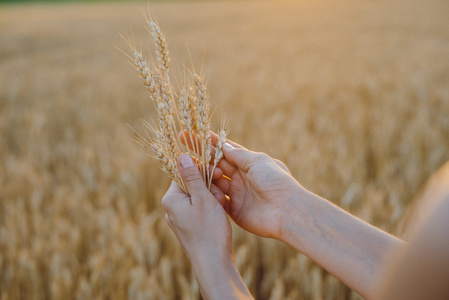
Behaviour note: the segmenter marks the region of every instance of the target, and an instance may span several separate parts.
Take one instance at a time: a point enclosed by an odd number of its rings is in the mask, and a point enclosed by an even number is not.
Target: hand
[[[302,193],[308,193],[291,175],[286,166],[281,162],[263,153],[252,152],[237,144],[228,140],[223,149],[224,157],[218,164],[218,168],[227,176],[213,181],[219,189],[231,199],[224,206],[227,212],[235,222],[245,230],[264,237],[280,238],[283,213],[289,208],[289,202]],[[212,133],[212,143],[216,146],[217,136]]]
[[[166,213],[166,220],[185,250],[190,260],[202,294],[205,299],[252,299],[252,298],[236,267],[231,244],[231,227],[226,213],[222,206],[226,204],[225,194],[213,184],[209,192],[204,183],[197,167],[190,156],[186,154],[181,154],[178,164],[180,174],[189,194],[185,194],[177,183],[173,181],[169,189],[163,198],[162,203]],[[222,176],[220,169],[217,173]]]
[[[167,222],[181,243],[193,264],[199,256],[220,254],[226,252],[232,255],[231,242],[231,227],[225,211],[222,206],[225,204],[225,196],[217,187],[212,185],[210,192],[207,188],[201,177],[199,170],[189,155],[185,154],[180,156],[178,164],[180,174],[190,195],[185,194],[177,183],[173,181],[170,187],[162,199],[162,204],[166,212],[166,218]]]

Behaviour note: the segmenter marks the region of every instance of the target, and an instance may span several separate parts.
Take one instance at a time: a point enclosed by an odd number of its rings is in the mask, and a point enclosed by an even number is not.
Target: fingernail
[[[189,154],[182,154],[180,158],[180,163],[182,168],[186,168],[194,166],[193,165],[193,161]]]
[[[225,143],[223,146],[225,149],[230,150],[235,148],[230,144],[229,143]]]

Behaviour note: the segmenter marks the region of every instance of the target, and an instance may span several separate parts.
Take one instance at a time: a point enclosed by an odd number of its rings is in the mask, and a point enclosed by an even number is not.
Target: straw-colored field
[[[165,222],[160,200],[170,183],[156,162],[132,140],[133,134],[124,123],[139,128],[138,118],[152,119],[154,111],[137,74],[117,47],[126,50],[126,45],[116,32],[133,32],[135,41],[146,47],[152,45],[140,9],[147,10],[147,4],[101,4],[0,6],[0,299],[199,299],[199,293],[186,256]],[[307,1],[206,2],[151,4],[150,8],[167,35],[173,64],[172,73],[179,76],[184,64],[190,65],[189,50],[196,69],[203,67],[207,77],[212,106],[216,108],[213,127],[217,129],[224,113],[231,126],[230,138],[254,150],[266,152],[286,163],[295,177],[307,188],[330,199],[371,223],[393,233],[409,203],[425,181],[449,156],[449,2],[445,0],[417,1]],[[234,228],[236,262],[254,296],[260,299],[356,299],[356,295],[303,256],[276,241],[259,238]]]

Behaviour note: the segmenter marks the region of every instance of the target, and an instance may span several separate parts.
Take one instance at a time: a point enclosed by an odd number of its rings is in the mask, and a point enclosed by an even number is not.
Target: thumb
[[[190,155],[184,153],[180,157],[178,161],[178,168],[182,179],[187,189],[188,193],[192,196],[200,196],[204,194],[209,192],[203,180],[199,170],[197,166],[193,161]]]
[[[263,154],[261,153],[253,152],[245,148],[241,147],[236,148],[226,142],[223,146],[223,152],[224,156],[229,163],[237,167],[246,171],[259,159],[260,159]]]

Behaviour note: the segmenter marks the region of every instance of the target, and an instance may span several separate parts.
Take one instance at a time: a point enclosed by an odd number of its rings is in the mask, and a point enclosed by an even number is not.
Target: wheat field
[[[172,76],[181,78],[185,64],[203,70],[206,75],[211,105],[215,109],[212,128],[218,131],[223,114],[230,125],[230,138],[254,150],[265,152],[285,162],[293,174],[303,186],[329,199],[363,219],[394,234],[404,213],[430,175],[449,158],[449,4],[446,0],[354,1],[302,1],[267,1],[201,2],[4,5],[0,6],[0,299],[200,299],[199,292],[188,261],[180,245],[166,223],[160,201],[169,184],[157,161],[132,140],[133,134],[125,124],[139,128],[139,117],[150,121],[156,115],[146,91],[126,56],[117,49],[127,50],[118,33],[130,32],[146,54],[151,43],[141,11],[151,10],[166,34],[172,59]],[[360,299],[357,295],[300,253],[274,240],[259,238],[234,227],[233,242],[238,267],[254,296],[259,299]]]

